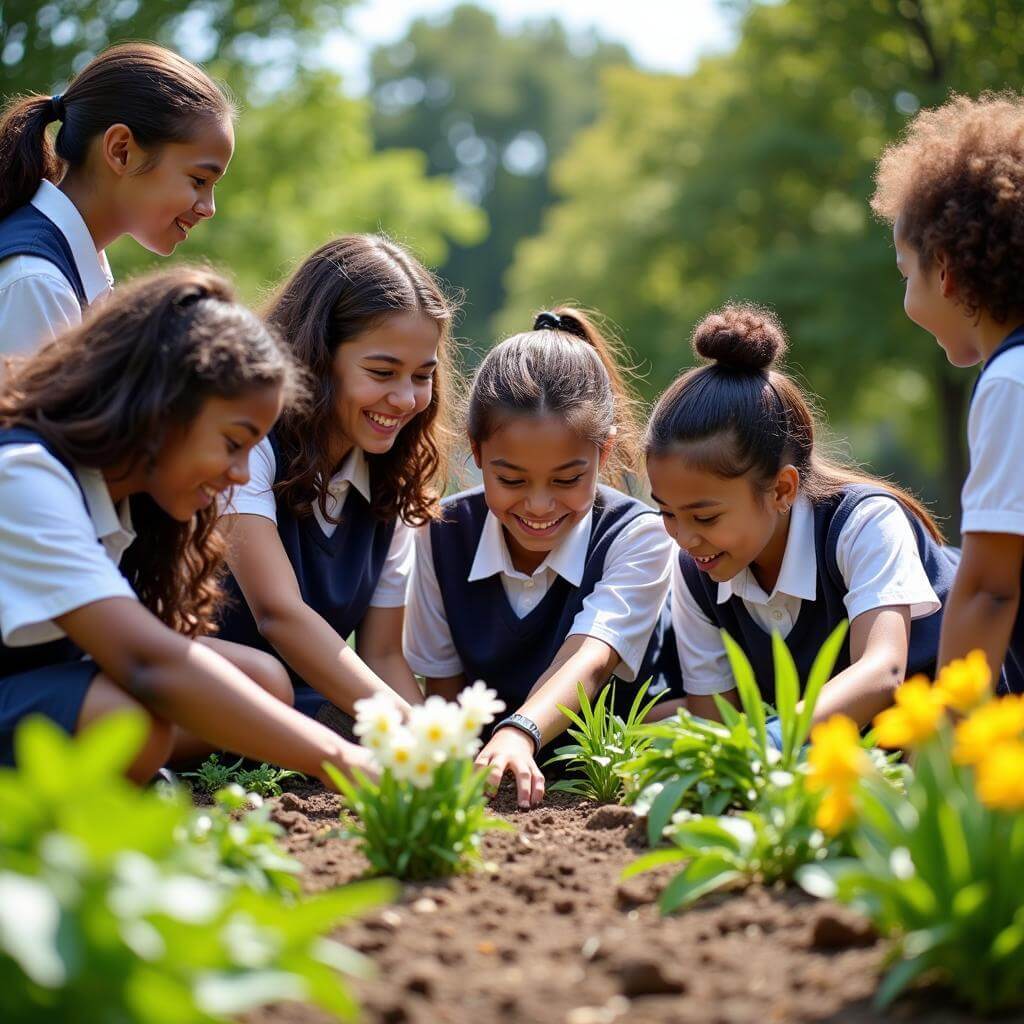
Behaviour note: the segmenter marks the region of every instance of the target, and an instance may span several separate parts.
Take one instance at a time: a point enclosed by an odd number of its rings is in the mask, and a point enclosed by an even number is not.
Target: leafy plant
[[[196,771],[182,773],[181,778],[188,779],[196,779],[195,787],[201,791],[211,796],[234,781],[236,772],[243,761],[241,757],[232,765],[221,764],[220,755],[216,753],[211,753]]]
[[[233,780],[246,792],[255,793],[264,798],[282,795],[281,782],[293,777],[306,778],[303,774],[296,771],[283,769],[277,766],[270,765],[265,762],[256,767],[237,771]]]
[[[18,770],[0,769],[0,1020],[87,1024],[168,1024],[174,1020],[206,1024],[281,999],[307,1000],[338,1016],[352,1018],[358,1007],[336,971],[352,973],[367,969],[363,957],[322,936],[340,921],[391,898],[394,888],[383,880],[340,889],[300,901],[238,883],[240,876],[210,878],[188,866],[183,851],[191,809],[180,791],[162,795],[132,787],[122,775],[142,743],[145,727],[140,715],[110,715],[72,740],[46,719],[32,718],[21,725],[15,739]]]
[[[381,768],[380,781],[374,781],[357,771],[352,781],[325,765],[353,819],[342,831],[343,835],[357,839],[374,872],[410,879],[441,877],[469,867],[479,860],[479,841],[484,830],[511,828],[506,822],[486,814],[484,792],[487,770],[474,768],[473,758],[480,745],[479,732],[503,706],[481,682],[460,692],[457,705],[432,696],[422,705],[412,708],[407,726],[390,700],[371,698],[357,702],[355,732],[374,753]]]
[[[796,878],[812,894],[850,903],[870,918],[879,931],[895,939],[889,972],[878,990],[876,1002],[884,1007],[916,979],[931,974],[978,1011],[991,1012],[1024,1003],[1024,823],[1024,697],[990,698],[990,674],[980,651],[943,669],[934,687],[922,679],[907,681],[897,692],[897,703],[875,719],[878,735],[912,748],[914,771],[903,798],[872,774],[855,789],[850,807],[850,857],[801,869]],[[955,726],[945,709],[967,714]]]
[[[649,681],[639,687],[626,719],[613,712],[615,685],[614,681],[610,687],[604,687],[592,705],[582,683],[577,686],[580,709],[578,713],[563,705],[558,707],[574,725],[566,731],[575,742],[558,748],[546,764],[562,763],[582,774],[582,778],[558,780],[550,789],[575,794],[599,802],[612,802],[619,799],[625,787],[618,769],[622,763],[635,757],[650,745],[652,738],[640,731],[645,717],[657,702],[657,696],[643,704]]]

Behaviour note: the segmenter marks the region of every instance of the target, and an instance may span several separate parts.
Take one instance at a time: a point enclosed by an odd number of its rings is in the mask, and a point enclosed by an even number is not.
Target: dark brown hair
[[[26,427],[39,434],[66,460],[97,469],[115,469],[126,476],[139,465],[153,466],[171,428],[188,428],[209,396],[233,398],[260,387],[280,385],[289,399],[300,386],[299,371],[274,333],[254,314],[236,302],[228,282],[210,271],[184,267],[146,277],[120,288],[88,313],[83,323],[52,340],[32,356],[7,360],[8,377],[0,397],[0,427]],[[218,514],[216,502],[184,524],[173,519],[146,493],[130,497],[133,524],[138,536],[123,557],[120,567],[145,605],[170,627],[193,636],[210,632],[220,593],[216,578],[223,550],[215,528]]]
[[[925,271],[941,256],[946,260],[955,281],[957,298],[969,317],[984,311],[1000,324],[1024,315],[1024,108],[1024,97],[1007,92],[983,95],[979,100],[954,95],[944,106],[920,112],[909,124],[903,139],[887,148],[878,163],[875,192],[871,201],[873,212],[892,225],[899,219],[900,234],[917,253]]]
[[[480,444],[495,432],[506,417],[552,415],[562,418],[573,431],[603,449],[614,438],[603,470],[606,478],[624,487],[637,464],[639,430],[635,411],[636,405],[618,343],[598,330],[594,316],[572,306],[560,306],[537,315],[532,331],[516,334],[490,350],[474,375],[469,401],[467,428],[471,443]]]
[[[331,464],[331,441],[336,429],[333,361],[337,348],[396,314],[415,312],[435,322],[440,336],[430,404],[400,431],[389,452],[368,454],[374,515],[385,521],[399,517],[412,526],[436,516],[438,501],[446,480],[448,457],[453,439],[448,410],[454,386],[450,332],[455,308],[435,277],[401,246],[378,235],[349,235],[332,240],[308,256],[270,302],[264,314],[311,376],[312,401],[300,409],[287,409],[275,430],[283,460],[275,492],[297,515],[311,515],[314,499],[327,519],[327,484],[337,467]]]
[[[728,305],[704,318],[695,329],[692,341],[695,354],[711,363],[685,371],[657,401],[647,432],[647,455],[678,454],[700,469],[727,479],[750,474],[756,487],[765,489],[783,467],[791,464],[800,474],[800,490],[813,502],[820,502],[854,483],[884,488],[922,522],[934,539],[941,541],[941,532],[924,506],[904,490],[887,481],[865,474],[826,457],[815,446],[816,418],[800,385],[790,376],[771,367],[787,350],[786,332],[772,311],[750,304]]]
[[[67,169],[75,170],[85,162],[91,141],[114,124],[126,124],[142,149],[157,151],[163,143],[186,141],[193,137],[198,122],[206,118],[234,117],[234,107],[225,94],[201,68],[168,49],[150,43],[129,43],[112,46],[93,59],[77,74],[55,104],[51,97],[39,93],[15,98],[7,105],[0,120],[0,218],[28,202],[43,179],[58,183]],[[53,144],[46,133],[49,123],[62,121]]]

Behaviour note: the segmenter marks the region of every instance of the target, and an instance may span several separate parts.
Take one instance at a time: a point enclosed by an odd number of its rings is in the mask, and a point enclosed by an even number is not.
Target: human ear
[[[945,254],[939,254],[936,259],[937,269],[942,297],[948,299],[955,297],[956,291],[955,277]]]
[[[772,491],[773,502],[778,512],[784,514],[788,513],[797,499],[800,479],[799,472],[793,465],[786,465],[778,472]]]
[[[481,447],[479,443],[472,440],[470,440],[470,446],[475,465],[478,469],[482,469],[482,464]]]
[[[118,177],[122,177],[129,173],[141,160],[141,151],[134,139],[134,135],[128,126],[119,123],[110,126],[104,133],[101,142],[101,151],[105,165]]]

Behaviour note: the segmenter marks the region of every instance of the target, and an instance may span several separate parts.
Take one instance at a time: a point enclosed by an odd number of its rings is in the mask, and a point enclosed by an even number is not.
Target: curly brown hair
[[[416,312],[435,322],[439,330],[439,342],[430,403],[398,436],[388,452],[368,455],[374,516],[386,522],[400,516],[410,526],[438,517],[438,503],[447,478],[448,458],[455,439],[450,415],[457,375],[453,372],[450,331],[455,312],[455,301],[447,297],[437,279],[400,245],[378,235],[346,235],[328,242],[305,259],[264,310],[267,321],[277,329],[311,379],[312,400],[301,407],[287,409],[274,431],[283,458],[275,493],[297,516],[311,516],[315,500],[325,519],[331,519],[327,511],[328,484],[336,467],[331,464],[331,440],[335,431],[335,385],[333,362],[337,348],[397,313]]]
[[[1015,92],[985,93],[978,99],[955,95],[941,107],[922,111],[910,123],[903,138],[886,149],[879,162],[871,205],[876,214],[892,225],[898,220],[901,236],[915,249],[925,269],[941,254],[952,271],[959,301],[969,317],[984,311],[1000,324],[1024,313],[1024,151],[1024,99]]]
[[[281,386],[288,401],[301,394],[301,373],[276,335],[255,314],[235,302],[231,287],[222,277],[203,269],[183,267],[145,277],[116,290],[111,297],[90,311],[81,324],[48,343],[32,356],[7,359],[8,378],[0,395],[0,428],[25,427],[39,434],[67,461],[127,476],[140,465],[153,466],[171,428],[188,428],[208,397],[232,398],[261,387]],[[215,503],[183,523],[172,518],[145,492],[129,497],[136,538],[121,560],[121,569],[144,605],[170,627],[191,636],[214,632],[214,615],[220,599],[218,579],[223,545],[216,528],[218,510]]]

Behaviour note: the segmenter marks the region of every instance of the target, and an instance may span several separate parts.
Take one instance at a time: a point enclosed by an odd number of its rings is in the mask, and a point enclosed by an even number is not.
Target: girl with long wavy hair
[[[307,257],[272,300],[266,314],[311,378],[314,396],[308,407],[287,411],[271,434],[253,450],[250,482],[235,492],[230,506],[228,562],[237,599],[224,616],[222,636],[274,654],[287,666],[296,691],[296,708],[344,728],[335,708],[350,714],[356,700],[381,692],[403,709],[422,700],[421,691],[401,652],[404,609],[413,555],[412,528],[434,518],[446,475],[446,453],[451,435],[445,416],[451,384],[449,345],[453,309],[434,277],[403,248],[379,236],[353,235],[332,240]],[[354,650],[346,639],[355,633]]]
[[[175,756],[221,747],[322,777],[325,760],[343,769],[366,762],[362,751],[291,709],[292,689],[278,665],[256,652],[209,638],[220,593],[217,576],[222,554],[216,528],[218,494],[247,481],[249,451],[269,430],[285,402],[301,390],[301,374],[273,331],[234,300],[226,281],[205,270],[180,269],[131,284],[31,357],[8,360],[9,377],[0,398],[0,730],[0,762],[14,762],[14,728],[28,714],[41,713],[73,733],[115,710],[133,708],[146,714],[146,742],[128,772],[142,782]]]

